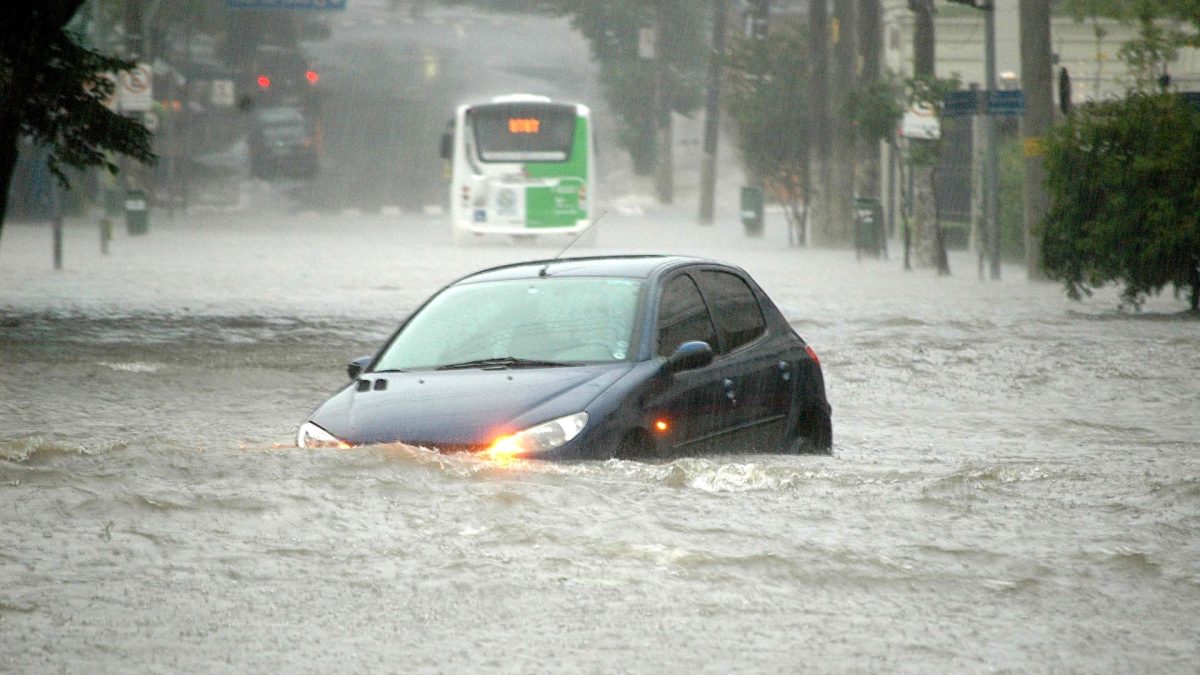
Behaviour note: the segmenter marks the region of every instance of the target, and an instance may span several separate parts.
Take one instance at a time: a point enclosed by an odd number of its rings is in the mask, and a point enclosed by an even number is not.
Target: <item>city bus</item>
[[[576,236],[591,224],[594,176],[594,145],[590,109],[585,105],[552,101],[548,97],[519,94],[498,97],[490,101],[459,106],[442,140],[441,155],[448,161],[450,178],[449,212],[454,240],[459,244],[477,235],[495,234],[525,238],[548,235]]]

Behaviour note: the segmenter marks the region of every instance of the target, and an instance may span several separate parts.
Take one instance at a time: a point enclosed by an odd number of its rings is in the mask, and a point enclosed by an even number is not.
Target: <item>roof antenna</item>
[[[570,242],[542,267],[538,274],[542,278],[547,276],[549,266],[555,262],[586,233],[593,227],[607,214],[607,210],[603,212],[586,227],[577,234]]]

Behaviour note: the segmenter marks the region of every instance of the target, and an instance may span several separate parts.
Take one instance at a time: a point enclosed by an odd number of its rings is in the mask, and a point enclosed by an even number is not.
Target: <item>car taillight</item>
[[[319,75],[316,71],[312,70],[308,70],[305,74],[307,81],[311,84],[316,84],[319,79]]]
[[[805,350],[806,354],[810,357],[815,364],[819,366],[820,365],[820,361],[816,353],[811,346],[806,345]]]
[[[271,84],[270,78],[265,75],[260,75],[257,79],[257,83],[260,88],[264,89],[268,89]]]

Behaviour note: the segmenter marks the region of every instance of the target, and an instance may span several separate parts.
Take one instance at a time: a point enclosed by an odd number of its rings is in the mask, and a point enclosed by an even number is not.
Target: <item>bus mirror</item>
[[[440,151],[440,157],[443,159],[450,159],[452,155],[453,137],[452,133],[446,132],[441,136]]]

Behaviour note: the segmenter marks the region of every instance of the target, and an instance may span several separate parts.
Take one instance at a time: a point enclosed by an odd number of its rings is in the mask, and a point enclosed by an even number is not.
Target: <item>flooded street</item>
[[[778,218],[762,239],[746,239],[732,212],[707,229],[690,223],[691,206],[674,211],[607,214],[596,247],[575,253],[666,252],[713,256],[749,270],[821,357],[835,420],[833,456],[718,455],[672,461],[494,465],[478,459],[401,446],[338,451],[291,448],[297,423],[345,380],[345,362],[376,349],[404,315],[444,283],[481,267],[555,254],[561,243],[532,246],[500,241],[456,249],[443,220],[416,215],[209,213],[155,221],[149,237],[118,236],[110,256],[99,256],[94,223],[68,223],[65,271],[51,271],[48,227],[9,223],[0,244],[0,611],[0,672],[503,671],[623,672],[984,671],[1192,672],[1200,656],[1200,332],[1170,296],[1152,301],[1141,316],[1117,313],[1115,291],[1072,303],[1057,285],[1026,283],[1023,269],[1005,267],[1003,282],[980,283],[965,252],[952,257],[953,277],[903,271],[894,248],[891,261],[855,260],[852,251],[789,249]]]

